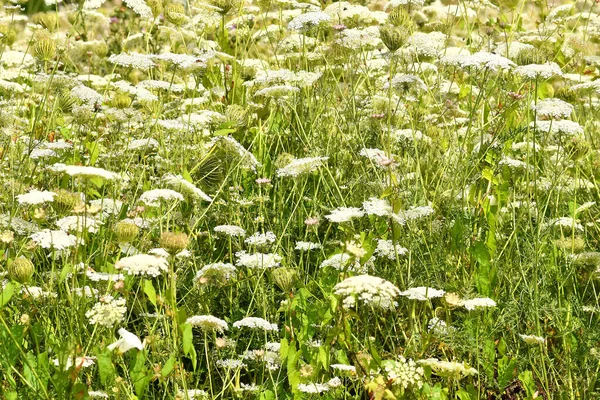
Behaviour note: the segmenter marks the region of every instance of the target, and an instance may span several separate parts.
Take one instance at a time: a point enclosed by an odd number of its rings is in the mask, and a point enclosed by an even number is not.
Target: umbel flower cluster
[[[600,2],[591,0],[426,0],[337,1],[327,0],[9,0],[0,6],[0,398],[202,399],[399,398],[597,398],[599,361],[600,219]]]

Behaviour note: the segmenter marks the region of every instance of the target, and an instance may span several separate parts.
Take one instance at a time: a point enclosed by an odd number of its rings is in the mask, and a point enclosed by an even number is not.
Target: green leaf
[[[63,282],[64,281],[71,270],[71,266],[69,263],[65,263],[65,264],[62,269],[59,278],[59,282]]]
[[[287,359],[287,374],[289,383],[292,388],[296,388],[301,381],[301,377],[300,372],[297,367],[298,360],[302,354],[297,350],[295,341],[288,344]]]
[[[524,371],[517,376],[525,388],[527,392],[528,398],[533,398],[533,396],[537,389],[536,386],[535,381],[534,381],[532,372],[528,370],[529,371]]]
[[[264,390],[260,395],[259,399],[262,400],[271,400],[276,398],[274,392],[270,390]]]
[[[161,370],[161,376],[164,377],[168,376],[172,371],[174,368],[176,362],[176,358],[172,355],[167,361]]]
[[[147,296],[150,302],[156,307],[156,292],[151,280],[145,280],[144,285],[144,292]]]
[[[505,356],[498,360],[498,385],[501,389],[505,387],[514,379],[513,375],[515,371],[517,364],[516,359],[510,359]]]
[[[195,182],[193,180],[193,179],[187,169],[187,168],[184,167],[182,171],[182,177],[187,181],[191,183]]]
[[[231,128],[227,129],[220,129],[214,132],[213,133],[214,136],[225,136],[230,134],[236,132],[236,129],[232,129]]]
[[[469,393],[461,389],[456,392],[456,396],[461,400],[470,400],[472,399]]]
[[[89,398],[86,385],[80,382],[74,385],[72,390],[71,393],[71,398],[77,400],[82,400],[86,398]]]
[[[469,251],[470,253],[478,263],[477,269],[475,273],[475,283],[479,293],[485,296],[490,296],[496,281],[496,271],[491,265],[491,261],[489,252],[485,243],[477,240],[470,248]]]
[[[13,282],[8,282],[0,295],[0,309],[6,305],[10,300],[15,292],[18,286],[19,285]]]
[[[193,335],[192,328],[191,324],[187,323],[182,326],[183,334],[183,346],[184,354],[188,355],[190,354],[190,350],[193,346]]]
[[[146,357],[143,351],[137,351],[135,358],[132,363],[133,364],[130,373],[132,382],[137,396],[143,398],[144,393],[150,379],[146,366]]]
[[[112,352],[106,348],[104,352],[97,355],[97,361],[101,384],[105,385],[111,377],[115,376],[114,366],[112,362]]]
[[[196,371],[197,365],[197,355],[195,347],[192,346],[190,351],[189,358],[190,358],[192,362],[193,370]]]

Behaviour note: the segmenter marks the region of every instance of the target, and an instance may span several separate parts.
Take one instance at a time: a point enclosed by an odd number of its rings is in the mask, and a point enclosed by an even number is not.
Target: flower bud
[[[164,11],[165,18],[170,22],[177,26],[183,25],[188,18],[185,14],[185,9],[183,5],[178,3],[172,3],[165,6]]]
[[[381,39],[387,48],[392,52],[396,51],[403,45],[406,40],[408,36],[408,31],[405,31],[390,24],[380,26],[379,30]]]
[[[280,289],[285,292],[289,292],[293,288],[294,282],[296,279],[297,275],[296,271],[290,268],[282,267],[272,270],[272,276],[273,280]]]
[[[132,99],[126,94],[116,94],[111,100],[111,106],[112,104],[115,108],[122,109],[126,108],[130,106],[132,102]]]
[[[189,243],[189,239],[186,233],[182,233],[164,232],[160,238],[160,246],[166,250],[171,254],[175,254],[185,249]]]
[[[10,279],[23,284],[29,282],[34,272],[34,266],[32,262],[28,259],[24,257],[17,257],[8,267],[8,275]]]
[[[248,120],[248,115],[246,110],[244,107],[237,105],[231,105],[227,107],[225,114],[227,120],[237,127],[246,127]]]
[[[51,60],[55,57],[56,53],[56,45],[53,39],[48,36],[42,35],[36,39],[33,47],[35,56],[41,61],[47,61]]]
[[[139,228],[135,224],[127,222],[121,221],[116,225],[115,230],[119,243],[128,243],[134,240],[138,236],[139,232]]]
[[[54,198],[53,206],[58,213],[69,212],[81,203],[81,199],[79,195],[62,189],[60,189],[56,192],[56,196]]]

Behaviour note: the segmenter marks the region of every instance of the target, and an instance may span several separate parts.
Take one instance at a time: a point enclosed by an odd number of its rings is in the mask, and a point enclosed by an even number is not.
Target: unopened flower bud
[[[34,266],[32,262],[28,259],[24,257],[19,257],[10,264],[8,268],[8,274],[9,278],[15,281],[23,284],[29,282],[34,272]]]
[[[296,279],[297,275],[296,271],[290,268],[281,267],[273,270],[272,275],[274,281],[279,288],[285,292],[289,292],[292,288]]]
[[[128,243],[134,240],[138,236],[139,232],[139,228],[135,224],[123,221],[121,221],[116,225],[115,230],[119,243]]]
[[[172,254],[175,254],[185,249],[189,243],[189,239],[186,233],[182,233],[165,232],[161,235],[160,242],[160,246]]]

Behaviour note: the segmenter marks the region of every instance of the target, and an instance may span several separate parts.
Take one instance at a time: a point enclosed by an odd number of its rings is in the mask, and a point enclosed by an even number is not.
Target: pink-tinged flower
[[[305,224],[308,226],[311,226],[319,224],[320,221],[318,217],[310,217],[305,220]]]
[[[258,178],[257,180],[256,178],[256,183],[260,185],[265,185],[271,183],[271,179],[267,178]]]

